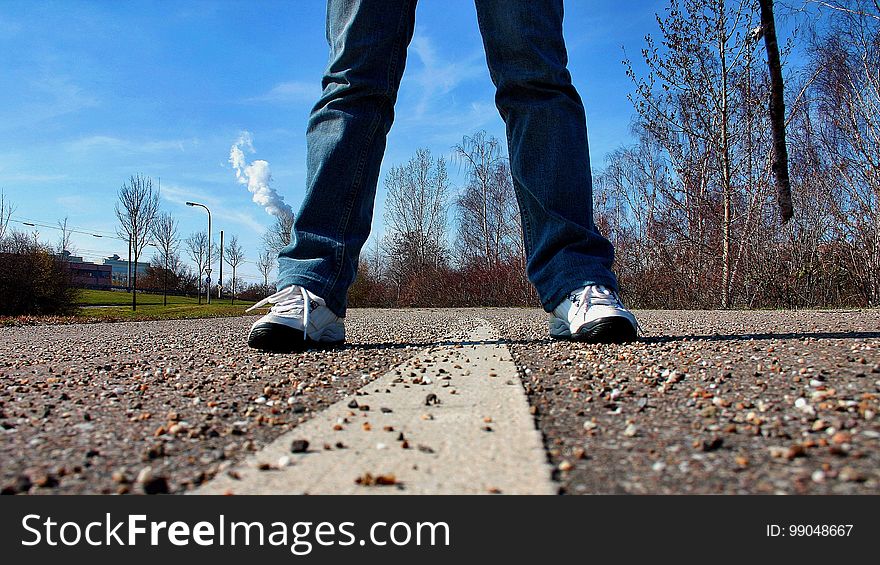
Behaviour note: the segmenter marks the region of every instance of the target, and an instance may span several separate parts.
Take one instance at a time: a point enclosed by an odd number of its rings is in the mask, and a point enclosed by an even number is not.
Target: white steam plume
[[[283,214],[293,215],[292,209],[276,191],[270,186],[271,178],[269,163],[264,160],[255,160],[248,165],[244,151],[254,153],[251,134],[244,130],[230,149],[229,162],[235,170],[236,177],[239,183],[246,186],[249,192],[253,194],[252,201],[263,207],[269,215],[279,216]]]

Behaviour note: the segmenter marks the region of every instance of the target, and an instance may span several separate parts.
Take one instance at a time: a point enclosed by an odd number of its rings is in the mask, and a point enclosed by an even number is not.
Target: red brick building
[[[72,256],[67,251],[62,256],[65,265],[70,271],[72,284],[77,287],[100,290],[110,290],[112,286],[112,281],[111,277],[112,269],[111,265],[101,265],[89,262],[84,262],[81,257]]]

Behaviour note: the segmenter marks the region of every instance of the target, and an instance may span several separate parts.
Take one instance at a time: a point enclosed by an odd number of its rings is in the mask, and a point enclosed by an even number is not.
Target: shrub
[[[30,239],[26,234],[15,232],[0,242],[0,315],[53,315],[73,313],[76,309],[77,290],[71,284],[70,272],[60,259],[48,248],[40,245]]]

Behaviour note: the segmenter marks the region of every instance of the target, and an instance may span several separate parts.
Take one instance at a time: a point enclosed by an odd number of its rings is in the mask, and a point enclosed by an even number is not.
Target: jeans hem
[[[323,299],[330,310],[337,316],[341,318],[345,318],[346,304],[344,297],[341,301],[337,296],[324,296],[327,290],[325,282],[320,280],[301,275],[294,274],[285,276],[278,281],[277,285],[278,291],[294,285],[300,286]]]

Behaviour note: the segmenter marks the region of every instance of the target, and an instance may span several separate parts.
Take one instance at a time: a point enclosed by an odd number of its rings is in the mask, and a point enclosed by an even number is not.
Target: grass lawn
[[[246,309],[254,303],[247,301],[237,301],[233,306],[228,298],[220,299],[212,298],[212,302],[209,306],[203,297],[201,305],[196,298],[168,295],[168,306],[163,306],[163,296],[159,294],[137,293],[137,311],[131,311],[131,293],[118,291],[80,290],[78,304],[81,308],[72,321],[88,322],[93,321],[123,321],[223,317],[244,315]]]
[[[80,289],[76,305],[83,306],[131,306],[132,297],[130,293],[119,291],[96,290]],[[163,305],[163,295],[139,292],[137,296],[138,309],[142,305]],[[198,299],[191,297],[168,295],[168,305],[198,305]],[[227,298],[219,299],[212,297],[212,306],[230,305],[231,301]],[[250,306],[253,302],[241,301],[236,301],[236,307],[240,304]],[[206,300],[203,295],[202,302],[204,306]]]
[[[73,321],[83,322],[98,321],[127,321],[150,320],[162,320],[196,318],[227,317],[245,315],[245,309],[250,305],[237,303],[233,306],[228,304],[216,304],[212,301],[212,305],[202,304],[170,304],[166,307],[159,304],[138,305],[137,311],[132,311],[130,306],[120,307],[82,308],[75,316]]]

